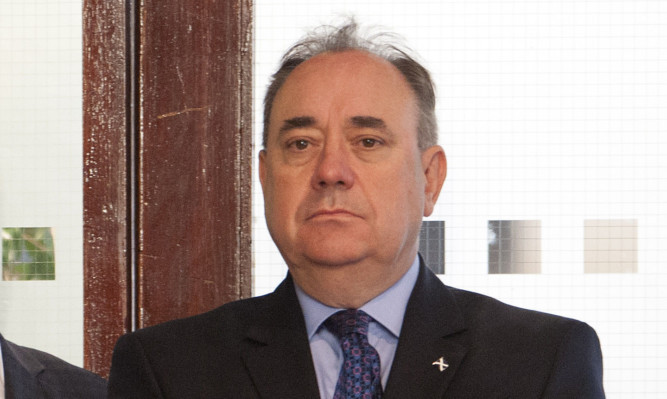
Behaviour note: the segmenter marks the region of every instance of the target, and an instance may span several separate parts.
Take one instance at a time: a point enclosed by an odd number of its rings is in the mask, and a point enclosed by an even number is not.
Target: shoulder
[[[477,354],[486,362],[493,363],[494,359],[502,359],[507,364],[520,371],[522,364],[530,364],[535,374],[541,367],[546,373],[557,374],[564,364],[578,364],[580,368],[570,367],[571,370],[579,369],[580,377],[585,374],[598,377],[602,375],[602,356],[598,336],[592,327],[581,321],[566,317],[512,306],[485,295],[448,287],[453,295],[465,321],[466,329],[465,334],[472,354]]]
[[[538,336],[561,333],[571,328],[585,324],[569,318],[513,306],[491,297],[482,294],[453,287],[443,284],[440,278],[423,267],[420,279],[413,293],[414,303],[425,316],[431,318],[434,314],[446,314],[445,322],[449,324],[454,323],[461,329],[465,329],[468,334],[493,334],[497,336],[505,334],[516,336],[534,334]]]
[[[247,336],[249,330],[257,329],[270,330],[281,327],[286,323],[293,328],[296,317],[303,319],[291,279],[289,275],[277,288],[274,292],[261,296],[233,301],[201,314],[165,322],[130,333],[121,338],[129,337],[151,347],[158,348],[178,344],[180,348],[190,342],[194,345],[199,346],[204,343],[222,348],[228,347],[233,349],[237,347],[236,342]]]
[[[248,334],[248,330],[260,320],[267,320],[277,311],[272,310],[274,301],[270,296],[252,298],[228,303],[210,311],[195,316],[169,321],[124,335],[118,340],[114,349],[109,379],[110,397],[127,397],[130,393],[140,397],[157,397],[168,392],[175,397],[205,397],[217,389],[221,392],[242,391],[251,385],[246,374],[242,357],[243,345]],[[228,381],[236,381],[231,386]]]
[[[604,398],[602,383],[602,355],[598,335],[588,324],[574,319],[513,306],[481,294],[450,287],[444,287],[458,311],[464,327],[452,338],[467,349],[464,368],[456,374],[469,377],[466,382],[475,381],[481,376],[494,381],[490,386],[495,390],[511,389],[517,397],[571,397]],[[466,386],[467,391],[474,392],[483,386],[473,382]],[[442,303],[442,307],[453,306]]]
[[[274,293],[269,295],[230,302],[212,310],[198,315],[173,320],[137,330],[120,337],[115,346],[112,362],[112,375],[115,366],[128,363],[140,364],[145,363],[166,372],[175,365],[184,365],[191,368],[198,368],[201,362],[217,363],[216,358],[239,359],[240,343],[245,340],[251,327],[259,322],[269,319],[277,312],[272,310]]]
[[[104,379],[96,374],[82,368],[69,363],[51,354],[30,348],[20,347],[27,355],[39,360],[44,365],[44,374],[50,376],[51,381],[58,381],[65,382],[69,384],[74,383],[79,381],[84,382],[88,382],[92,384],[103,388],[105,383]],[[59,377],[63,377],[62,381]]]
[[[15,362],[28,371],[22,376],[31,376],[42,389],[55,397],[80,398],[102,398],[106,396],[106,381],[101,377],[89,371],[69,363],[51,354],[35,349],[18,345],[5,340],[3,348],[3,357],[11,356]],[[27,382],[17,382],[21,384],[27,384]]]
[[[538,311],[526,309],[510,305],[491,297],[481,294],[451,287],[447,287],[455,299],[456,303],[463,315],[468,328],[488,330],[498,333],[504,331],[511,331],[515,334],[536,334],[554,331],[561,334],[573,329],[587,329],[585,323],[569,318]]]
[[[438,277],[427,271],[423,274],[418,303],[426,309],[422,317],[432,318],[436,314],[446,314],[443,323],[458,326],[453,330],[461,332],[459,338],[472,352],[492,356],[496,355],[524,361],[530,358],[555,359],[566,349],[576,347],[585,347],[597,358],[599,351],[599,342],[595,331],[586,323],[570,318],[538,311],[521,308],[507,304],[489,296],[444,285]]]
[[[143,342],[155,345],[160,344],[164,345],[181,344],[185,341],[208,342],[214,341],[222,343],[233,341],[244,335],[249,325],[253,324],[258,319],[270,312],[271,301],[270,294],[266,296],[245,299],[231,302],[218,307],[212,310],[193,316],[172,320],[138,330],[132,333],[128,334]]]

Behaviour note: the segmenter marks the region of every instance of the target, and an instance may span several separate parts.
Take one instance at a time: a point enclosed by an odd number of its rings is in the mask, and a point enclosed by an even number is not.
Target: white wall
[[[52,227],[55,247],[56,281],[0,281],[0,330],[5,337],[17,343],[47,351],[77,365],[83,364],[82,183],[82,35],[81,30],[82,2],[62,0],[1,0],[0,12],[0,227]]]

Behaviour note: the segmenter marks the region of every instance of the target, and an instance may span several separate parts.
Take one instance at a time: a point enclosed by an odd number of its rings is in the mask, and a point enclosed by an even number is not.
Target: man
[[[17,345],[7,340],[0,333],[0,398],[11,399],[85,399],[106,398],[106,380],[93,373],[70,364],[56,357],[41,351]]]
[[[484,296],[447,287],[425,267],[417,253],[421,219],[431,213],[447,173],[444,150],[437,145],[434,89],[428,72],[403,51],[377,37],[372,42],[359,37],[355,22],[342,27],[315,33],[288,51],[268,90],[265,100],[263,149],[260,154],[259,172],[265,201],[266,224],[289,269],[289,275],[272,295],[230,303],[205,314],[141,330],[121,338],[116,346],[110,377],[111,398],[145,397],[168,398],[198,397],[227,398],[603,398],[600,346],[594,331],[586,323],[515,308]]]

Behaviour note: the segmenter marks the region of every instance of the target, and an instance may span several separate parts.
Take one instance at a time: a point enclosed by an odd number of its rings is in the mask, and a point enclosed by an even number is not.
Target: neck
[[[337,308],[355,309],[359,308],[391,287],[408,271],[414,259],[414,255],[410,260],[394,264],[390,266],[382,265],[355,264],[335,267],[328,266],[301,268],[294,266],[290,266],[290,272],[296,284],[307,294],[325,305]]]

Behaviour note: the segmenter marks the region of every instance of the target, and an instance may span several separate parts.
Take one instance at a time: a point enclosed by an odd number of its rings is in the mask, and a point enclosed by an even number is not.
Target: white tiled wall
[[[51,353],[77,365],[83,364],[82,178],[82,35],[81,31],[82,5],[81,0],[2,0],[0,6],[0,227],[52,227],[55,251],[56,281],[0,281],[0,330],[5,337],[19,344],[34,347]]]

